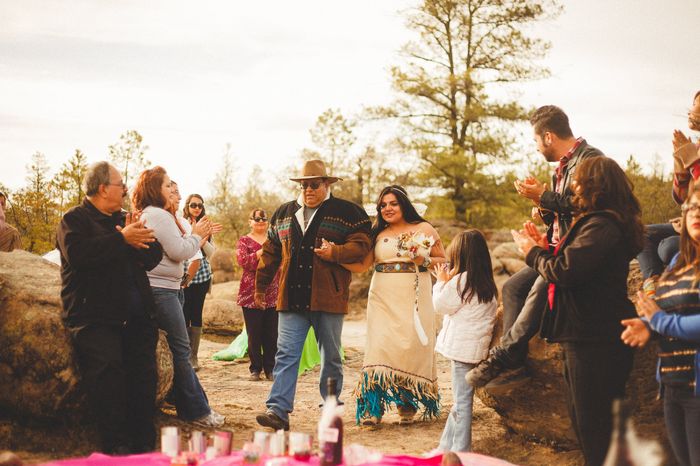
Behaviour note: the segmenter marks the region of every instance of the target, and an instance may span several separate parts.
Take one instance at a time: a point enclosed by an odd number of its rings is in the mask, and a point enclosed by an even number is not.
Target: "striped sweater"
[[[687,266],[683,269],[665,274],[657,284],[656,297],[656,302],[663,310],[655,314],[649,323],[651,328],[662,336],[660,343],[659,360],[657,371],[657,379],[664,385],[671,385],[679,387],[688,387],[698,394],[697,382],[700,365],[699,351],[700,347],[700,293],[695,276],[695,270],[693,266]],[[675,264],[675,258],[671,265]]]

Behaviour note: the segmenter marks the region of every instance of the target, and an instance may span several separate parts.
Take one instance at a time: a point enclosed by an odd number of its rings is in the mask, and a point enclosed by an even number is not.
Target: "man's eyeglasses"
[[[322,183],[321,181],[311,181],[309,182],[301,182],[300,185],[300,189],[305,190],[310,187],[312,190],[317,190]]]
[[[253,217],[250,219],[258,223],[267,222],[267,218],[265,217]]]
[[[116,183],[108,183],[107,185],[111,186],[115,186],[119,187],[123,189],[127,189],[125,188],[127,187],[123,180]]]
[[[204,208],[204,204],[202,203],[191,202],[190,204],[189,202],[189,208],[192,209],[202,209]]]

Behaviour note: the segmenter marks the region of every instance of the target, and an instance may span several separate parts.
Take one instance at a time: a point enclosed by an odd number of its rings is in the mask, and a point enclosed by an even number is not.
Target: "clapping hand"
[[[438,282],[446,282],[450,280],[454,274],[454,270],[449,270],[449,263],[436,263],[432,272],[436,278]]]
[[[139,221],[142,213],[141,211],[137,211],[135,212],[126,212],[124,219],[125,221],[125,225],[123,226],[127,226],[131,224],[131,223],[135,223]]]
[[[637,303],[637,309],[638,313],[641,317],[645,317],[649,320],[651,320],[654,314],[660,311],[661,309],[656,302],[644,293],[638,290],[637,295],[638,298]]]
[[[548,249],[548,242],[546,233],[540,233],[536,225],[532,222],[528,221],[523,224],[524,230],[527,235],[534,241],[536,245],[544,249]]]
[[[518,194],[522,197],[529,199],[536,205],[539,205],[540,199],[546,189],[546,185],[533,177],[528,177],[524,180],[515,180],[514,185]]]
[[[203,239],[207,239],[212,233],[213,228],[212,223],[208,217],[204,215],[193,227],[193,233],[199,236]]]
[[[527,255],[533,246],[538,246],[544,249],[548,247],[546,234],[541,234],[533,222],[525,222],[523,225],[523,229],[519,231],[511,230],[511,233],[516,244],[524,255]]]
[[[144,221],[140,220],[134,221],[134,216],[131,214],[127,214],[125,226],[124,227],[118,226],[116,228],[123,236],[125,241],[128,245],[137,249],[147,249],[150,243],[154,242],[156,239],[152,229],[149,229],[145,227]]]
[[[674,151],[676,151],[681,147],[691,142],[690,138],[684,135],[684,133],[679,130],[674,130],[673,135],[673,145]]]
[[[332,262],[332,250],[334,243],[328,241],[324,238],[321,238],[321,245],[319,248],[315,248],[314,251],[319,258],[325,261]]]
[[[621,338],[624,343],[632,347],[640,347],[645,345],[649,340],[651,336],[651,332],[644,322],[638,318],[634,318],[632,319],[626,319],[621,321],[621,324],[625,326],[625,330],[621,333]]]

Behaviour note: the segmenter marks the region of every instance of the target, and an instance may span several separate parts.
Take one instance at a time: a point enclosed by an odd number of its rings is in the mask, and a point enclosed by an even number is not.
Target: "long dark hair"
[[[376,205],[377,215],[371,229],[370,235],[373,241],[376,240],[377,236],[389,225],[382,217],[380,206],[385,195],[391,193],[395,195],[400,206],[403,218],[408,223],[415,224],[427,221],[420,216],[411,202],[408,197],[406,189],[399,185],[390,185],[382,189],[377,199]]]
[[[695,270],[696,281],[700,281],[700,245],[688,234],[687,227],[687,221],[688,213],[682,214],[680,240],[679,255],[677,260],[673,267],[666,272],[672,274],[691,264]],[[689,191],[684,204],[688,204],[694,195],[700,195],[700,183],[694,185],[692,190]]]
[[[478,229],[470,229],[462,232],[453,238],[446,252],[451,265],[458,275],[466,271],[466,280],[462,283],[463,276],[458,279],[457,286],[462,302],[466,303],[476,296],[479,303],[487,303],[493,300],[497,295],[497,289],[494,279],[491,259],[485,238]]]
[[[577,213],[584,214],[594,211],[608,211],[617,217],[625,239],[625,243],[629,246],[631,254],[636,255],[642,249],[644,240],[643,236],[644,228],[641,218],[641,208],[639,202],[633,192],[633,185],[622,169],[613,159],[603,156],[587,158],[578,165],[573,179],[577,185],[572,201]]]
[[[203,217],[206,215],[206,210],[205,210],[203,197],[198,194],[194,193],[187,196],[183,210],[183,217],[188,220],[194,216],[190,211],[189,205],[193,197],[199,198],[202,202],[202,207],[201,212],[199,216],[195,218],[195,221],[199,221]]]

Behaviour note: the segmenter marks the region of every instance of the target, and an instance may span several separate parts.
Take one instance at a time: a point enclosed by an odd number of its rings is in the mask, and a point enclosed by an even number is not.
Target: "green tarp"
[[[310,328],[305,342],[299,368],[299,374],[311,369],[320,364],[321,360],[315,335],[313,328]],[[242,358],[246,356],[248,347],[248,337],[245,327],[240,335],[238,335],[227,348],[214,354],[212,359],[222,361],[230,361]]]

